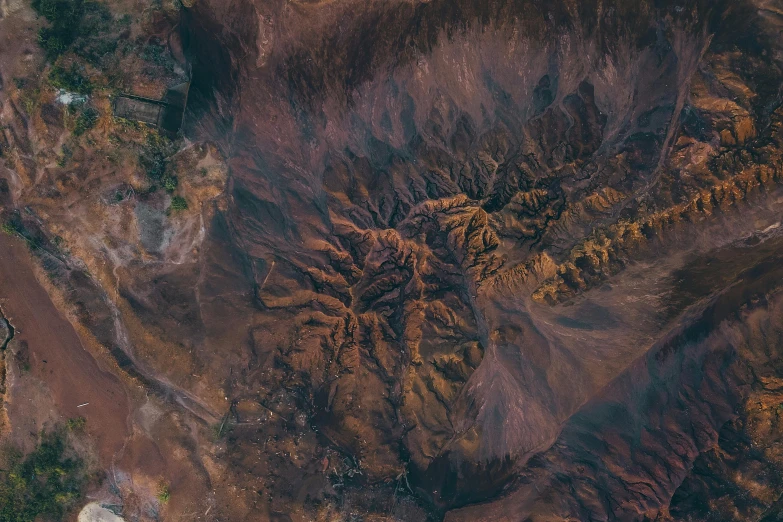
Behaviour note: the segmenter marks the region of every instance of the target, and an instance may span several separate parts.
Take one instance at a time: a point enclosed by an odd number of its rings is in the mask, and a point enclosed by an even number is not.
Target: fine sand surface
[[[111,511],[103,507],[97,503],[90,503],[83,508],[79,514],[78,518],[78,522],[123,522],[122,518],[117,516]]]
[[[119,380],[112,374],[100,368],[90,353],[86,351],[73,327],[56,307],[33,273],[30,256],[23,242],[0,234],[0,307],[17,332],[14,340],[22,346],[26,342],[29,360],[29,372],[48,385],[52,400],[65,420],[81,416],[87,420],[87,430],[94,438],[101,459],[108,464],[121,449],[128,434],[127,420],[129,409],[127,396]],[[14,414],[24,415],[29,405],[11,404],[9,410],[12,425]]]

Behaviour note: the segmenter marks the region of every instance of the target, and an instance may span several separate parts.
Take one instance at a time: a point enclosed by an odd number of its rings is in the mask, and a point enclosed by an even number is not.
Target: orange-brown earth
[[[27,395],[51,424],[75,415],[71,399],[95,386],[115,389],[85,413],[95,464],[106,476],[96,495],[121,506],[124,516],[173,520],[776,520],[783,505],[783,456],[779,453],[780,370],[783,143],[783,6],[773,0],[658,2],[495,0],[369,1],[199,0],[184,2],[105,2],[118,24],[105,33],[124,43],[84,69],[95,86],[87,102],[99,115],[94,128],[75,133],[74,110],[58,103],[48,63],[33,39],[41,23],[25,3],[2,8],[0,62],[2,117],[0,184],[6,232],[29,245],[38,280],[9,274],[3,313],[20,332],[6,351],[6,425],[12,434],[27,422],[15,405]],[[111,118],[110,96],[122,90],[155,97],[190,74],[192,84],[182,137],[167,141],[151,129]],[[31,369],[17,379],[18,350],[26,339]],[[16,245],[2,261],[5,271],[28,262]],[[42,357],[51,351],[66,371],[48,374]],[[170,486],[170,500],[154,499],[161,481]],[[35,395],[32,378],[51,389],[50,397]],[[78,46],[57,63],[81,62]],[[171,208],[174,194],[188,201],[185,211]]]
[[[22,243],[3,235],[0,239],[0,288],[3,314],[15,329],[11,349],[15,351],[14,355],[21,363],[21,369],[31,381],[39,383],[59,414],[69,418],[85,417],[89,431],[94,437],[99,456],[109,462],[120,452],[128,435],[128,399],[122,384],[116,376],[100,368],[99,364],[82,345],[73,327],[55,306],[46,291],[35,278],[27,250]],[[32,413],[38,406],[24,394],[13,390],[13,400],[5,403],[11,419],[22,418]],[[32,432],[36,433],[43,427],[34,425]],[[16,435],[21,438],[28,433]],[[9,386],[14,389],[13,381]]]

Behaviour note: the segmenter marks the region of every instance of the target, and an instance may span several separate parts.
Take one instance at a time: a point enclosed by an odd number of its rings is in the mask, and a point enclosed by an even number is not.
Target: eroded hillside
[[[128,406],[83,411],[95,466],[109,478],[92,486],[130,517],[221,520],[598,520],[775,520],[783,491],[776,433],[779,391],[781,156],[783,152],[783,8],[774,1],[594,2],[511,0],[352,1],[200,0],[184,3],[84,2],[75,36],[61,48],[36,35],[57,26],[38,6],[12,2],[0,9],[0,63],[2,118],[0,185],[7,242],[27,243],[38,280],[74,330],[62,353],[81,345],[91,360],[72,369],[112,382]],[[54,414],[40,415],[37,430],[75,416],[65,385],[48,376],[42,343],[23,328],[4,351],[12,391],[34,377],[52,388]],[[167,137],[153,128],[113,117],[111,102],[121,92],[155,98],[182,81],[191,81],[182,134]],[[14,326],[23,321],[23,288],[0,296],[3,314]],[[14,358],[24,340],[31,354],[28,371]],[[124,418],[124,428],[107,432],[101,418]]]

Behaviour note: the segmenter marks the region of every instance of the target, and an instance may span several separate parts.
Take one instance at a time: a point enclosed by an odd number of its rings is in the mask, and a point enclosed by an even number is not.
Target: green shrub
[[[118,46],[118,42],[108,37],[104,38],[92,38],[81,41],[75,46],[74,51],[77,55],[83,58],[89,63],[97,67],[101,67],[105,58],[113,56]]]
[[[80,21],[83,11],[83,4],[81,0],[32,0],[31,5],[38,15],[43,17],[52,24],[60,24],[71,23]]]
[[[82,19],[84,14],[84,4],[82,0],[32,0],[32,6],[39,15],[44,17],[51,25],[41,28],[38,35],[39,43],[46,53],[48,59],[53,60],[68,50],[78,36]]]
[[[169,193],[171,193],[175,191],[178,185],[178,177],[171,175],[165,175],[162,179],[163,188]]]
[[[8,235],[13,236],[22,233],[17,223],[13,221],[5,221],[1,227],[3,232]]]
[[[87,421],[84,417],[77,417],[75,418],[71,418],[67,420],[66,426],[69,430],[74,431],[80,431],[84,429],[86,425]]]
[[[152,148],[146,148],[140,157],[140,163],[146,172],[147,176],[153,180],[160,180],[164,175],[166,168],[166,159],[165,155],[161,150]]]
[[[171,202],[169,209],[176,212],[186,210],[188,207],[187,201],[181,196],[173,196]]]
[[[108,6],[102,2],[89,0],[84,2],[83,17],[81,21],[79,35],[81,37],[89,37],[108,32],[113,29],[114,16]]]
[[[40,89],[36,87],[37,88],[27,88],[22,91],[21,98],[22,104],[25,111],[28,115],[32,115],[38,106],[40,102]]]
[[[99,1],[87,0],[33,0],[32,5],[38,14],[48,21],[49,25],[40,29],[38,36],[39,43],[46,53],[47,58],[52,62],[61,55],[71,51],[93,65],[99,65],[106,56],[112,56],[118,45],[116,37],[113,33],[115,25],[112,13],[106,5]]]
[[[66,144],[62,144],[62,151],[61,155],[57,161],[57,165],[60,167],[65,167],[71,159],[73,155],[73,150]]]
[[[93,128],[98,119],[99,115],[97,110],[88,107],[80,113],[76,120],[73,132],[77,137],[83,134],[87,131]]]
[[[39,518],[58,520],[65,520],[67,512],[74,507],[81,498],[85,482],[82,462],[76,458],[68,456],[64,433],[60,430],[49,434],[42,434],[40,443],[34,451],[23,458],[18,452],[8,451],[0,468],[0,522],[32,522]]]
[[[164,178],[167,168],[167,158],[175,152],[175,148],[172,142],[163,136],[157,133],[150,133],[147,137],[147,142],[139,157],[139,162],[149,178],[154,181],[160,181]]]
[[[51,70],[48,77],[48,81],[53,87],[80,94],[91,94],[93,87],[90,81],[82,72],[83,69],[73,62],[68,69],[56,64]]]
[[[84,15],[79,28],[79,33],[73,45],[73,52],[95,66],[103,65],[106,58],[113,56],[118,46],[118,40],[114,33],[115,23],[111,11],[102,2],[88,1],[84,3]]]
[[[164,483],[160,483],[156,496],[160,503],[165,503],[169,501],[170,497],[170,490],[168,485]]]
[[[169,55],[165,47],[158,44],[151,43],[145,46],[141,54],[142,59],[148,62],[150,62],[156,65],[164,65],[167,61]]]

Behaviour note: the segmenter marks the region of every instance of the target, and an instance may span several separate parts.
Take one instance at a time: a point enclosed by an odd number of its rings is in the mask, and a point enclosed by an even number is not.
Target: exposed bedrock
[[[754,383],[757,328],[777,328],[776,270],[781,174],[781,51],[776,18],[752,2],[572,2],[568,1],[292,2],[234,0],[198,2],[183,15],[183,36],[195,74],[186,132],[217,142],[230,163],[227,198],[204,211],[198,255],[167,256],[163,245],[154,261],[126,263],[118,269],[117,302],[124,321],[142,323],[149,337],[129,335],[145,366],[154,367],[174,385],[200,396],[210,411],[259,403],[292,432],[310,427],[362,474],[356,484],[404,483],[436,513],[505,494],[501,502],[447,515],[458,519],[638,519],[660,515],[700,454],[711,449]],[[257,450],[260,436],[236,432],[235,473],[259,474],[242,456]],[[288,488],[296,473],[312,478],[317,464],[278,463],[280,481],[269,487]],[[705,259],[720,259],[727,248],[739,252],[715,271],[697,269]],[[151,343],[161,343],[187,366],[156,356]]]

